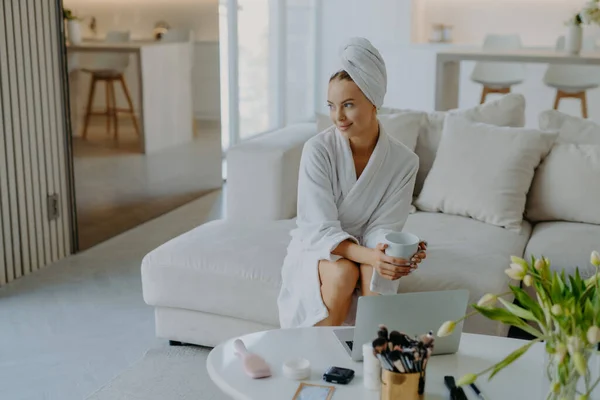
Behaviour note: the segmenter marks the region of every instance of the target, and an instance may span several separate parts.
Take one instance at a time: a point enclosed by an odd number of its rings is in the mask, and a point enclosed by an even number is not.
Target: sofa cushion
[[[418,136],[426,120],[426,113],[417,111],[406,111],[388,108],[382,108],[378,113],[378,119],[388,135],[399,141],[412,151],[415,151]],[[331,118],[327,115],[317,114],[317,128],[320,133],[332,125]]]
[[[555,145],[550,153],[537,169],[528,197],[526,217],[531,221],[567,221],[600,224],[600,145],[581,145],[570,143],[560,143]]]
[[[581,275],[587,277],[591,276],[595,270],[590,261],[590,255],[593,250],[600,251],[600,225],[559,221],[561,222],[543,222],[535,225],[532,234],[525,251],[525,255],[529,260],[532,255],[538,258],[544,256],[550,259],[552,269],[558,271],[564,268],[567,274],[574,273],[575,267],[579,267]]]
[[[285,220],[270,222],[238,222],[230,220],[220,220],[204,224],[164,244],[145,256],[142,263],[142,275],[144,300],[150,305],[195,310],[279,326],[277,303],[281,282],[281,269],[290,238],[289,233],[295,225],[295,220]]]
[[[416,207],[421,210],[466,216],[491,224],[512,229],[520,229],[526,204],[526,196],[532,181],[535,169],[551,149],[557,134],[534,129],[502,127],[471,121],[462,116],[449,114],[446,118],[443,135],[433,166],[415,203]]]
[[[433,112],[428,114],[426,123],[419,135],[415,151],[420,160],[420,164],[415,186],[415,195],[419,194],[426,178],[434,162],[439,143],[441,139],[444,125],[444,121],[447,114],[459,114],[472,121],[485,123],[498,126],[523,127],[525,123],[525,99],[523,95],[515,93],[511,93],[494,100],[469,109],[457,109],[446,112]]]
[[[401,280],[399,292],[416,292],[461,289],[467,289],[470,293],[470,304],[475,303],[486,293],[501,293],[507,290],[510,281],[503,271],[510,265],[510,255],[522,256],[531,232],[531,226],[527,221],[523,221],[522,228],[519,233],[460,216],[422,212],[418,212],[408,217],[404,230],[415,234],[428,242],[427,257],[415,272]],[[466,332],[499,335],[505,335],[508,328],[477,315],[466,320],[465,328]]]
[[[600,125],[590,120],[568,115],[555,110],[549,110],[542,112],[539,116],[539,128],[543,130],[552,131],[556,131],[559,133],[558,142],[568,143],[600,145]]]

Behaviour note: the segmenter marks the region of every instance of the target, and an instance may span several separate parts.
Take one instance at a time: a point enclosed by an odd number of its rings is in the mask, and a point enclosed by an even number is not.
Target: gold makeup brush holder
[[[381,382],[382,380],[380,400],[424,400],[424,383],[425,375],[422,376],[423,382],[420,388],[421,377],[421,373],[397,373],[382,368]]]

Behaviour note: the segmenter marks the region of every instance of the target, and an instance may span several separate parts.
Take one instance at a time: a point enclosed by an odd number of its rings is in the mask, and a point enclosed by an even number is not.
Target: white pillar
[[[230,142],[229,146],[235,145],[239,140],[239,84],[238,61],[239,63],[238,53],[239,49],[238,44],[238,0],[227,0],[227,27],[228,39],[227,43],[228,65],[228,101],[229,131]]]

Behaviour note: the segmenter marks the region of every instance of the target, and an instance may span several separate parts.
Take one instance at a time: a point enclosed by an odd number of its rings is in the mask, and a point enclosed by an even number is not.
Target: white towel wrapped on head
[[[359,37],[349,39],[342,47],[340,55],[342,67],[349,75],[369,100],[378,108],[382,107],[387,87],[387,76],[385,62],[377,49],[367,39]]]

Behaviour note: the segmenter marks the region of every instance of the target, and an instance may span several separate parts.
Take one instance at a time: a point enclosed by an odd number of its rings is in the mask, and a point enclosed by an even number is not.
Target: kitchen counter
[[[71,55],[79,53],[131,53],[134,57],[135,75],[137,86],[138,111],[141,132],[140,153],[150,153],[193,140],[192,67],[192,53],[191,42],[181,42],[169,43],[151,40],[135,40],[125,43],[109,43],[86,39],[83,43],[75,45],[67,44],[67,52]],[[76,97],[79,87],[79,69],[73,69],[70,81],[72,98]],[[79,120],[75,112],[75,120]],[[74,123],[75,128],[79,124]]]

